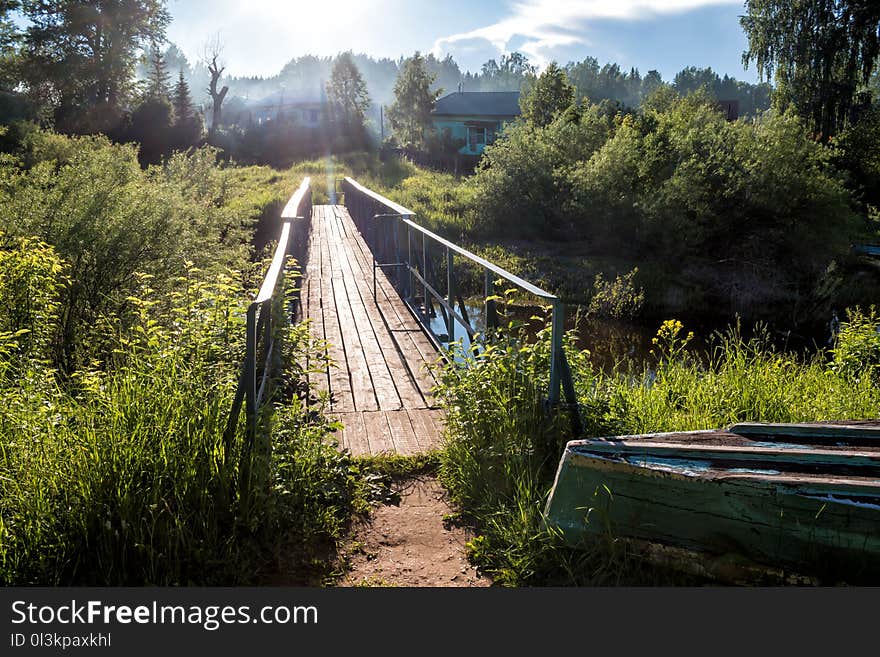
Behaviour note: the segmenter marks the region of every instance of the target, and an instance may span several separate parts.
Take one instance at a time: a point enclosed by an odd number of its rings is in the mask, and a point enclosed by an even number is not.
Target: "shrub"
[[[832,353],[831,369],[849,377],[867,376],[871,380],[877,380],[880,375],[880,316],[873,305],[868,311],[864,312],[857,308],[847,310],[847,320],[841,324]]]

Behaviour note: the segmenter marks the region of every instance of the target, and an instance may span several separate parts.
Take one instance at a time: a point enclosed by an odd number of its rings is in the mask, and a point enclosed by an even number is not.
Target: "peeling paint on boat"
[[[817,495],[803,494],[802,497],[821,501],[847,505],[867,509],[880,510],[880,499],[877,503],[861,502],[851,498],[834,495],[829,493],[823,496]]]

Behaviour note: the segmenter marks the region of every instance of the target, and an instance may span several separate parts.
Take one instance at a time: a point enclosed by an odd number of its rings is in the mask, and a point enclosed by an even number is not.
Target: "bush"
[[[865,376],[870,380],[877,381],[880,376],[880,316],[873,305],[866,313],[857,308],[847,310],[847,321],[843,322],[835,340],[831,364],[832,369],[848,377],[855,378]]]
[[[501,585],[610,584],[681,583],[681,576],[621,560],[610,542],[585,543],[579,551],[566,546],[557,533],[544,525],[542,514],[565,440],[570,440],[562,417],[544,414],[541,403],[547,385],[550,333],[545,328],[531,344],[513,327],[479,352],[457,353],[461,366],[443,371],[437,395],[447,414],[447,443],[442,457],[441,478],[462,513],[474,521],[478,537],[469,544],[471,558]],[[663,323],[655,342],[659,365],[654,368],[631,366],[605,374],[590,364],[588,353],[575,350],[571,334],[567,346],[586,437],[719,428],[735,422],[801,422],[875,417],[880,398],[880,387],[865,373],[877,370],[876,334],[869,349],[858,349],[869,364],[854,367],[855,376],[826,366],[821,353],[808,361],[793,354],[773,351],[766,333],[758,328],[753,339],[745,339],[736,327],[716,336],[708,353],[695,354],[690,344],[694,336],[675,319]],[[867,336],[867,326],[854,321],[862,337]]]
[[[0,161],[0,203],[4,208],[0,229],[19,239],[34,236],[51,245],[67,263],[71,284],[65,288],[60,310],[61,324],[56,363],[69,372],[96,355],[89,340],[89,329],[100,315],[122,315],[137,282],[136,272],[152,274],[155,288],[168,291],[172,279],[182,273],[188,261],[207,271],[227,266],[242,267],[249,257],[250,228],[265,206],[286,198],[292,185],[279,184],[283,179],[274,174],[275,184],[258,181],[248,180],[247,170],[227,171],[216,165],[216,151],[204,149],[171,157],[165,167],[141,170],[133,145],[113,145],[104,137],[71,138],[38,131],[29,138],[24,159]]]
[[[303,567],[337,535],[361,496],[355,466],[326,440],[329,427],[319,415],[310,421],[298,401],[288,402],[263,430],[270,433],[274,449],[263,475],[242,486],[243,464],[249,460],[241,430],[232,444],[224,441],[224,430],[238,378],[243,349],[245,291],[239,277],[229,272],[203,281],[201,273],[191,268],[173,293],[159,294],[149,288],[150,277],[140,276],[141,294],[131,299],[132,319],[122,331],[115,317],[100,321],[114,347],[111,360],[101,369],[81,370],[65,386],[58,385],[47,369],[34,365],[14,379],[0,377],[0,482],[0,583],[13,584],[187,585],[255,583],[287,540],[297,568]],[[295,327],[285,337],[290,364],[312,347],[305,327]],[[9,365],[8,355],[0,347],[0,373]]]

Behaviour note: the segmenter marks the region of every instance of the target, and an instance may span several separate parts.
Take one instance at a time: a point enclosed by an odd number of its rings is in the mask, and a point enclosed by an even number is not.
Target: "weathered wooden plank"
[[[369,446],[366,454],[374,455],[387,454],[395,454],[396,450],[387,417],[388,413],[383,411],[375,411],[373,412],[367,412],[362,414],[365,428],[365,434],[367,438]]]
[[[313,220],[320,231],[319,238],[321,275],[320,276],[320,297],[319,301],[329,356],[332,362],[328,368],[329,388],[332,396],[331,409],[337,412],[346,412],[358,410],[350,377],[350,369],[349,359],[342,333],[342,324],[334,290],[334,280],[332,276],[332,262],[326,232],[325,213],[318,209]]]
[[[413,454],[434,447],[439,439],[433,411],[428,410],[433,379],[425,373],[423,351],[433,359],[438,355],[383,273],[379,272],[380,292],[379,304],[375,304],[372,293],[372,262],[364,257],[362,238],[344,208],[315,206],[308,238],[309,256],[302,285],[302,317],[310,321],[310,331],[314,337],[327,342],[327,354],[335,365],[308,376],[316,389],[329,391],[331,399],[330,413],[345,426],[336,437],[340,447],[356,455],[391,453]],[[315,363],[307,363],[308,368],[315,369]]]
[[[309,314],[307,318],[311,321],[310,331],[312,336],[319,340],[326,340],[323,312],[321,305],[321,294],[322,284],[320,273],[322,255],[320,247],[320,237],[314,224],[310,238],[313,246],[307,278],[309,285],[309,298],[308,302]],[[329,369],[326,365],[320,365],[320,371],[317,363],[310,363],[310,367],[314,367],[315,371],[309,378],[318,393],[325,393],[329,395],[331,390],[330,386]]]
[[[353,408],[345,410],[377,410],[379,406],[363,344],[350,305],[345,285],[344,272],[340,265],[340,254],[337,248],[337,239],[333,232],[331,224],[333,220],[332,209],[322,205],[321,212],[324,234],[325,256],[330,266],[324,273],[325,281],[329,278],[330,292],[327,296],[334,306],[338,331],[332,336],[327,335],[329,340],[338,342],[345,354],[345,370],[337,373],[338,378],[347,377],[353,401]],[[339,380],[339,386],[345,385],[344,381]],[[331,376],[331,385],[334,380]]]
[[[408,411],[411,424],[413,428],[415,436],[421,451],[431,451],[440,447],[442,436],[434,420],[434,416],[439,415],[439,411],[428,409],[412,409]]]
[[[387,412],[387,418],[396,453],[406,456],[418,454],[421,450],[419,443],[415,434],[414,428],[411,423],[409,416],[405,410]]]
[[[794,464],[816,467],[844,466],[851,469],[861,468],[880,469],[880,453],[874,452],[847,450],[797,449],[756,446],[702,445],[669,442],[661,443],[634,440],[620,441],[589,441],[576,441],[570,444],[571,450],[577,453],[589,454],[611,454],[615,456],[652,457],[671,459],[701,460],[750,463],[759,468],[763,464]]]
[[[866,439],[876,441],[880,444],[880,421],[873,420],[856,423],[804,423],[790,424],[768,423],[739,423],[730,427],[728,431],[741,435],[751,437],[755,436],[764,437],[802,439],[819,442],[849,442],[855,439]]]
[[[364,414],[360,412],[349,412],[340,414],[336,417],[343,425],[344,448],[348,449],[352,455],[359,456],[369,455],[370,451],[366,428],[364,421]]]

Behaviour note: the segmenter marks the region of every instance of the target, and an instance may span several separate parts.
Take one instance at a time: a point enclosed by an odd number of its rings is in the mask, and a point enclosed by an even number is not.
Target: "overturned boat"
[[[779,424],[742,423],[725,429],[612,437],[571,441],[566,446],[546,509],[547,522],[561,529],[569,542],[577,544],[597,535],[630,541],[646,554],[663,555],[665,563],[691,571],[698,560],[702,574],[736,573],[720,579],[743,580],[743,572],[776,572],[787,582],[791,573],[821,582],[880,583],[880,421],[861,421],[840,423]],[[749,566],[732,570],[705,566],[731,557]]]

